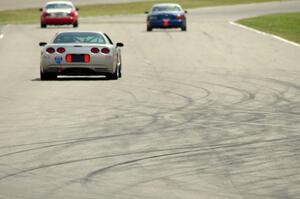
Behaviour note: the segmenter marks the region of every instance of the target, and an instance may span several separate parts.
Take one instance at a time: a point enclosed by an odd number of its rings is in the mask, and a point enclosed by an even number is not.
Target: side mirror
[[[40,10],[42,13],[43,9],[44,8],[39,8],[39,12]]]
[[[143,12],[146,14],[149,14],[149,12],[147,11]]]
[[[124,44],[119,42],[115,44],[117,45],[115,46],[120,47],[124,47]]]
[[[47,45],[47,43],[45,42],[40,42],[39,45],[40,46],[42,47]]]
[[[184,11],[187,15],[188,11],[187,10]]]
[[[79,11],[80,10],[77,6],[76,9],[76,11]]]

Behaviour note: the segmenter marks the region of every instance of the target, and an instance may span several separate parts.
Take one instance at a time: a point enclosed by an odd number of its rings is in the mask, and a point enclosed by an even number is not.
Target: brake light
[[[66,57],[66,62],[70,63],[71,61],[72,63],[72,56],[69,54],[67,54]]]
[[[102,48],[101,51],[103,54],[109,54],[110,52],[109,48]]]
[[[75,15],[75,11],[72,11],[67,15],[70,16],[74,17]]]
[[[43,16],[45,17],[46,16],[50,16],[50,14],[46,12],[43,12]]]
[[[101,51],[97,48],[92,48],[91,51],[92,53],[96,54],[100,52]]]
[[[90,55],[86,54],[84,56],[84,62],[86,63],[90,62]]]
[[[181,20],[185,19],[185,16],[183,15],[177,15],[176,18],[179,19],[183,19]]]
[[[57,50],[58,53],[64,53],[65,52],[65,48],[61,47],[60,46]]]
[[[50,47],[46,49],[47,52],[51,54],[55,52],[55,49],[51,47]]]

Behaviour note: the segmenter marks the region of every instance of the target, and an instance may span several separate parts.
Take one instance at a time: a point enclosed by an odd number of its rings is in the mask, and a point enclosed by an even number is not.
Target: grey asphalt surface
[[[8,1],[4,0],[0,0],[0,10],[20,9],[24,8],[28,8],[41,7],[47,2],[49,2],[49,0],[10,0]],[[114,3],[125,3],[129,2],[148,1],[146,0],[72,0],[72,2],[76,5],[95,4]]]
[[[145,31],[144,16],[110,17],[111,23],[90,18],[82,20],[79,30],[97,30],[107,32],[115,42],[122,41],[127,45],[123,50],[123,78],[116,81],[107,81],[100,78],[61,78],[56,81],[39,81],[39,41],[49,41],[56,32],[71,29],[70,27],[51,27],[45,30],[40,29],[38,25],[8,25],[1,30],[5,36],[0,42],[0,111],[0,199],[81,199],[85,198],[118,199],[182,199],[213,199],[300,198],[300,161],[299,157],[300,135],[300,48],[270,37],[230,25],[228,21],[260,12],[292,11],[300,8],[300,1],[274,3],[201,9],[190,12],[187,33],[176,30],[159,30],[149,33]]]

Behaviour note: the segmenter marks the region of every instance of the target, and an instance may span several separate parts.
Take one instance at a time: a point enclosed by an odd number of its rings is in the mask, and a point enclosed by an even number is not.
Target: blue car
[[[180,5],[171,3],[165,3],[163,4],[156,4],[152,7],[150,12],[146,12],[144,13],[148,14],[147,19],[147,31],[151,31],[155,28],[181,28],[182,31],[187,31],[186,16],[187,11],[184,11]]]

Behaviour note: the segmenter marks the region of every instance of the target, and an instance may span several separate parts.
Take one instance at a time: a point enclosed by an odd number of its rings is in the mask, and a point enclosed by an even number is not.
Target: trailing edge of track
[[[264,36],[269,36],[276,39],[284,42],[294,46],[300,47],[300,44],[293,42],[278,36],[268,33],[257,30],[243,25],[230,21],[229,20],[229,24],[231,24],[231,25],[239,27],[247,30],[252,31]]]
[[[4,37],[3,30],[5,26],[4,24],[4,26],[0,25],[0,39],[3,39]]]

